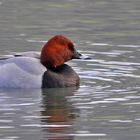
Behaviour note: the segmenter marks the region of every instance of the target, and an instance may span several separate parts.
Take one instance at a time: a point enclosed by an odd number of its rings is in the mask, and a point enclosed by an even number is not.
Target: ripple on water
[[[105,51],[84,51],[82,52],[88,53],[89,56],[94,55],[93,59],[84,61],[82,62],[86,64],[86,66],[79,70],[78,73],[79,73],[81,78],[85,79],[85,82],[89,83],[90,85],[95,83],[95,85],[97,81],[100,81],[104,83],[107,82],[112,83],[110,82],[116,83],[120,83],[121,85],[123,79],[127,79],[127,81],[129,77],[130,81],[131,81],[137,78],[137,82],[140,77],[139,69],[140,65],[140,63],[135,62],[134,60],[129,58],[130,54],[132,57],[136,55],[132,53],[136,52],[135,51],[135,48],[140,47],[140,46],[128,45],[124,45],[125,47],[132,48],[131,50],[119,50],[119,47],[122,45],[116,45],[118,48],[118,50],[110,50],[109,52]],[[106,44],[102,44],[91,44],[93,45],[105,46],[107,49],[107,46],[114,48],[115,45]],[[110,59],[108,55],[112,55],[116,56],[116,62],[115,59]],[[98,54],[100,57],[100,55],[105,59],[99,59]],[[123,61],[117,61],[121,59],[122,57]],[[79,60],[77,61],[82,61],[80,60]],[[90,68],[90,72],[89,70]]]
[[[108,53],[106,49],[104,52],[96,51],[83,51],[84,53],[88,53],[89,56],[94,56],[94,58],[90,60],[78,60],[71,63],[76,70],[80,76],[82,82],[80,88],[74,92],[74,95],[62,97],[65,103],[60,103],[61,97],[52,97],[54,102],[50,102],[48,106],[47,102],[40,104],[42,100],[47,100],[40,96],[34,98],[31,96],[20,96],[12,97],[12,95],[8,95],[5,93],[0,93],[1,97],[0,100],[1,106],[0,111],[2,115],[0,121],[1,124],[0,129],[3,129],[5,133],[10,132],[11,128],[13,132],[18,128],[24,133],[29,131],[29,133],[40,131],[52,130],[63,129],[65,127],[66,131],[51,133],[52,132],[47,131],[48,137],[53,138],[58,135],[58,137],[65,136],[82,137],[86,139],[87,137],[91,137],[92,140],[95,137],[105,139],[111,132],[116,133],[120,133],[125,130],[126,126],[133,133],[132,126],[134,129],[136,121],[138,123],[140,119],[139,116],[139,107],[140,103],[139,100],[140,96],[138,92],[140,88],[138,87],[132,87],[127,81],[128,86],[124,85],[123,81],[127,78],[131,81],[133,77],[136,81],[140,76],[139,73],[134,73],[139,69],[140,63],[134,62],[127,59],[126,58],[121,61],[122,56],[133,53],[133,50],[118,50],[114,50],[110,50]],[[117,46],[120,48],[136,48],[137,46]],[[28,42],[45,42],[34,39],[28,40]],[[109,44],[91,44],[96,46],[97,45],[103,47]],[[4,139],[17,139],[10,137],[4,137]],[[116,58],[109,58],[113,54]],[[41,115],[42,110],[46,113]],[[99,58],[98,55],[105,56]],[[109,47],[113,47],[114,45],[109,45]],[[78,67],[77,64],[82,64]],[[111,83],[115,83],[114,85]],[[43,104],[43,108],[41,105]],[[58,116],[56,115],[58,112]],[[63,114],[61,117],[61,113]],[[119,60],[116,59],[120,58]]]
[[[73,136],[82,137],[102,137],[107,136],[107,134],[103,134],[99,133],[100,134],[96,133],[84,133],[86,134],[79,133],[75,133],[73,134],[69,134],[69,136]]]
[[[5,138],[1,139],[0,140],[15,140],[20,138],[16,136],[6,136],[8,137],[3,137]]]
[[[113,46],[120,47],[125,47],[128,48],[126,47],[131,48],[140,48],[140,46],[138,45],[124,45],[122,44],[116,45],[105,43],[96,43],[88,42],[88,44],[95,46],[111,46],[115,47]]]
[[[14,121],[12,120],[0,120],[0,123],[12,123]]]
[[[46,43],[48,41],[42,40],[38,40],[32,39],[28,39],[25,41],[29,42],[42,43]]]
[[[65,125],[59,124],[61,125],[57,124],[53,124],[49,125],[48,123],[48,125],[34,124],[24,124],[19,126],[24,127],[34,127],[47,128],[59,128],[63,127],[61,128],[66,127],[71,127],[71,125]]]
[[[109,122],[114,123],[130,123],[134,121],[130,120],[109,120]]]

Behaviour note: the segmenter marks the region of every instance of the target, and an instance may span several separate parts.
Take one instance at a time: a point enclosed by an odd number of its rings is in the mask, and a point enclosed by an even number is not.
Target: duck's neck
[[[62,65],[56,68],[48,68],[46,72],[44,73],[43,77],[42,86],[43,84],[42,88],[53,88],[68,87],[75,86],[79,85],[79,77],[75,71],[69,66],[65,64]]]
[[[61,72],[65,67],[66,64],[61,65],[56,67],[47,67],[47,69],[50,69],[48,70],[58,73],[56,72]]]

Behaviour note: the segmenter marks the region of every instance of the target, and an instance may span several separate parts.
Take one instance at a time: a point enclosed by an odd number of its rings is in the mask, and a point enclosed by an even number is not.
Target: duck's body
[[[65,64],[62,66],[61,66],[55,70],[51,71],[53,70],[46,69],[46,67],[41,64],[39,59],[31,57],[25,56],[18,56],[14,57],[8,58],[1,60],[0,61],[0,88],[46,88],[65,87],[74,86],[79,84],[79,78],[75,71],[69,66]]]
[[[78,55],[81,56],[79,53],[75,52],[75,49],[73,48],[73,44],[66,38],[62,36],[56,36],[50,40],[43,48],[41,54],[36,52],[36,53],[32,52],[20,53],[8,56],[1,57],[0,60],[0,88],[53,88],[66,87],[75,86],[79,85],[79,77],[75,71],[69,66],[63,63],[75,57],[75,59]],[[61,52],[61,47],[63,50],[63,52]],[[72,48],[67,48],[67,47],[71,47]],[[69,45],[71,46],[67,46],[67,44]],[[53,43],[54,40],[54,45]],[[57,42],[60,41],[59,43]]]
[[[53,71],[48,69],[44,74],[43,76],[42,87],[43,88],[52,88],[65,87],[78,86],[79,84],[79,77],[77,73],[69,66],[65,64],[62,66],[61,66],[55,70]],[[48,79],[50,80],[47,80]]]
[[[9,58],[4,60],[0,60],[0,88],[41,88],[42,78],[43,73],[47,70],[46,69],[40,62],[39,59],[30,57],[20,56],[22,57],[17,57]]]

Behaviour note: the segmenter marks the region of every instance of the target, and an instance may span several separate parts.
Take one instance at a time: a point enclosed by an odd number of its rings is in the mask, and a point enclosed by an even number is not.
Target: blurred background
[[[79,60],[72,61],[67,63],[74,68],[81,78],[81,84],[79,88],[42,90],[38,89],[36,90],[0,89],[0,139],[5,140],[47,140],[79,140],[83,139],[90,140],[140,140],[140,100],[140,54],[140,0],[55,0],[0,0],[0,54],[7,54],[7,51],[40,51],[42,46],[48,39],[57,34],[62,34],[70,38],[74,43],[76,48],[81,52],[93,58],[85,61]]]
[[[113,0],[86,0],[88,1],[80,0],[58,0],[60,1],[52,0],[0,0],[0,41],[1,45],[0,49],[1,51],[6,49],[15,50],[30,50],[34,49],[38,50],[42,43],[41,41],[46,41],[51,37],[57,34],[63,34],[69,37],[76,43],[84,43],[89,41],[97,43],[105,43],[129,45],[140,45],[139,33],[140,35],[140,19],[139,0]]]

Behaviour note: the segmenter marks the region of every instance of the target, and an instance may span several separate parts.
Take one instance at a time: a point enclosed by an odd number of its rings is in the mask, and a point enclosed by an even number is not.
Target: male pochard
[[[68,65],[64,63],[72,59],[81,59],[82,55],[78,52],[76,50],[74,47],[73,43],[67,38],[61,35],[56,35],[47,42],[44,46],[41,51],[41,54],[37,52],[27,52],[12,54],[14,55],[2,56],[0,59],[0,88],[57,88],[75,86],[79,85],[79,77],[77,73]]]

